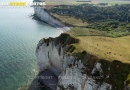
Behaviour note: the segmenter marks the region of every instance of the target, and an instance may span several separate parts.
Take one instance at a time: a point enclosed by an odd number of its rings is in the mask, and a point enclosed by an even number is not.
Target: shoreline
[[[32,15],[32,19],[34,19],[45,23],[57,29],[62,30],[63,31],[63,33],[69,31],[72,28],[66,25],[63,23],[61,21],[53,17],[52,15],[50,15],[50,13],[47,12],[46,9],[43,8],[41,8],[44,11],[44,13],[46,13],[48,15],[44,17],[45,18],[45,17],[48,18],[49,21],[47,21],[47,19],[45,20],[43,18],[41,18],[41,16],[38,15],[36,12]],[[52,18],[52,21],[51,21]],[[42,14],[41,15],[42,15]],[[54,21],[53,20],[54,20]]]

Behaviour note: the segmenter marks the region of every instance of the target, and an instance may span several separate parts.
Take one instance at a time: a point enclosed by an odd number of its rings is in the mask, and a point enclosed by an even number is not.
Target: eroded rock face
[[[57,44],[55,44],[53,40],[49,38],[50,39],[45,39],[40,41],[37,48],[36,52],[37,62],[39,69],[40,74],[38,75],[41,77],[52,77],[47,79],[43,78],[42,79],[40,78],[39,80],[41,84],[47,87],[50,87],[50,90],[111,90],[112,88],[112,86],[111,85],[104,82],[102,84],[97,81],[90,76],[86,76],[88,75],[85,73],[83,73],[86,67],[85,67],[81,61],[82,60],[78,60],[72,56],[66,54],[66,46],[62,47],[62,45],[60,42]],[[92,71],[92,73],[99,72],[102,74],[103,72],[100,63],[96,63]]]
[[[44,42],[41,41],[41,43],[40,41],[38,47],[36,51],[37,62],[39,67],[39,71],[43,71],[49,67],[54,67],[58,70],[60,71],[64,70],[66,66],[70,65],[74,60],[74,57],[72,56],[66,55],[64,54],[64,50],[63,50],[64,48],[60,45],[62,44],[55,45],[53,41],[51,41],[51,39],[49,40],[44,40]]]
[[[59,81],[58,85],[57,90],[61,90],[61,88],[63,88],[67,90],[81,90],[85,87],[85,83],[87,78],[85,74],[82,74],[82,70],[77,67],[77,65],[75,66],[70,67],[72,68],[66,68],[64,72],[62,72],[62,73],[59,77]]]

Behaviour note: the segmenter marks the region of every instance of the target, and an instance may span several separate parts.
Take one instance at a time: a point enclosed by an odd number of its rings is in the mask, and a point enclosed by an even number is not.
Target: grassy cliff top
[[[130,63],[130,36],[119,37],[117,38],[107,37],[103,36],[104,33],[99,31],[99,33],[96,29],[95,31],[90,29],[77,28],[73,28],[73,29],[67,32],[68,33],[72,36],[78,39],[79,39],[79,43],[73,45],[78,49],[76,50],[80,52],[85,50],[87,52],[91,54],[96,56],[101,59],[110,60],[108,61],[118,60],[125,63]]]
[[[60,36],[56,38],[56,42],[54,43],[62,43],[63,46],[66,46],[66,48],[65,48],[67,52],[65,53],[72,55],[78,59],[76,60],[82,60],[83,64],[89,68],[86,72],[89,77],[90,74],[90,76],[92,75],[91,70],[92,72],[93,68],[97,62],[101,63],[101,66],[103,70],[103,78],[97,80],[101,83],[106,82],[112,85],[113,90],[123,90],[124,84],[124,82],[126,86],[130,86],[130,65],[129,54],[130,54],[129,50],[130,40],[129,42],[130,36],[127,36],[115,38],[100,36],[103,33],[95,32],[94,31],[94,30],[83,29],[81,28],[77,29],[73,28],[73,29],[69,31],[66,33],[61,34]],[[107,75],[109,75],[109,78],[107,78]],[[95,35],[98,34],[98,36]],[[95,75],[98,76],[98,75],[99,74]]]

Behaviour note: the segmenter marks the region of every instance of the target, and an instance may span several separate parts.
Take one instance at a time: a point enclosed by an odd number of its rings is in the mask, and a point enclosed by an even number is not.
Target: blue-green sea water
[[[31,80],[32,77],[35,77],[35,71],[37,71],[37,65],[35,57],[35,50],[38,43],[40,39],[41,39],[44,37],[55,37],[59,35],[62,31],[61,31],[46,24],[42,22],[34,20],[30,17],[34,12],[33,13],[33,8],[21,8],[23,7],[17,8],[11,8],[3,7],[5,8],[0,8],[0,90],[16,90],[21,86],[27,85]]]

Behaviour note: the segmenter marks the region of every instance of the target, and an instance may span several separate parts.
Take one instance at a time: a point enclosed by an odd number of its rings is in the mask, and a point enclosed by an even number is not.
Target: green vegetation
[[[130,73],[129,73],[126,80],[126,83],[129,87],[130,85]]]
[[[113,6],[104,7],[100,7],[95,5],[89,4],[83,4],[81,5],[62,5],[56,6],[56,7],[49,10],[50,12],[55,13],[61,15],[66,15],[72,17],[74,17],[78,19],[79,18],[83,20],[85,22],[89,22],[89,23],[105,20],[117,20],[121,22],[130,22],[130,6],[129,4],[123,5],[119,5],[117,4]]]
[[[69,34],[70,34],[74,36],[105,36],[107,33],[104,31],[97,30],[95,29],[87,28],[75,27],[76,28],[72,28],[69,32]]]
[[[96,5],[90,4],[83,4],[79,5],[59,5],[52,8],[49,8],[48,11],[51,12],[52,15],[67,25],[70,25],[76,27],[80,27],[90,29],[94,29],[98,31],[101,31],[102,34],[103,30],[105,32],[104,36],[116,37],[120,37],[130,35],[130,4],[126,4],[120,5],[117,4],[113,6],[101,7]]]
[[[128,81],[130,78],[130,77],[126,77],[129,76],[130,64],[121,63],[121,62],[114,60],[116,61],[110,62],[102,60],[98,61],[102,64],[102,67],[104,74],[103,73],[104,78],[100,81],[104,81],[111,84],[113,87],[113,89],[111,90],[123,90],[124,88],[124,86],[128,86],[130,83],[130,81]],[[107,78],[107,75],[109,75],[109,78]]]
[[[115,21],[102,21],[100,22],[96,22],[86,27],[96,29],[102,31],[106,31],[108,37],[109,36],[114,37],[118,37],[130,35],[130,23]]]

